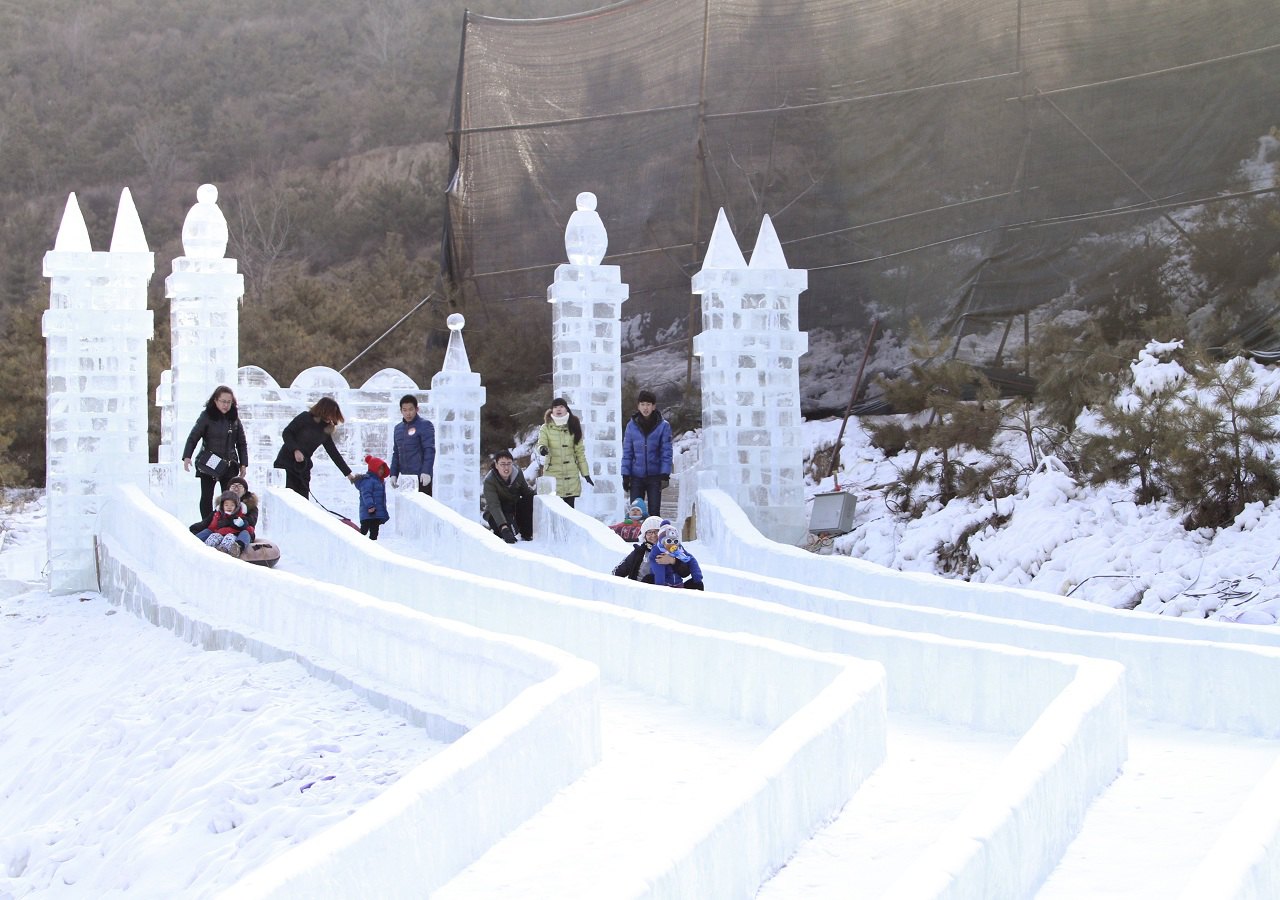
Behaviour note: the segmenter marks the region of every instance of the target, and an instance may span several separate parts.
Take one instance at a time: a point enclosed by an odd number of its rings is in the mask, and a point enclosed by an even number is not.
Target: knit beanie
[[[660,517],[651,515],[644,520],[641,527],[641,536],[645,535],[648,531],[661,529],[663,521]]]
[[[385,479],[390,474],[388,465],[384,460],[368,454],[364,459],[368,467],[368,471],[381,479]]]

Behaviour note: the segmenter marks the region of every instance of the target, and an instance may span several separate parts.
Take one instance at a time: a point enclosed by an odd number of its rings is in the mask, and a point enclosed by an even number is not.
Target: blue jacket
[[[657,562],[657,557],[669,552],[658,543],[649,552],[650,567],[653,578],[653,584],[671,586],[683,585],[683,580],[677,569],[678,564],[682,563],[687,566],[691,580],[702,582],[703,578],[701,570],[696,558],[680,545],[671,555],[677,559],[677,565],[668,565]]]
[[[360,501],[358,520],[362,521],[373,520],[383,524],[390,519],[386,503],[386,490],[382,479],[367,471],[356,479],[355,484],[359,491]]]
[[[433,475],[434,461],[436,452],[433,425],[419,415],[408,423],[401,421],[396,424],[393,436],[393,450],[390,465],[390,476],[427,474]]]
[[[658,424],[646,434],[641,424],[643,417],[637,412],[632,415],[624,431],[621,475],[639,478],[668,475],[672,473],[672,436],[670,426],[655,409],[654,415]]]

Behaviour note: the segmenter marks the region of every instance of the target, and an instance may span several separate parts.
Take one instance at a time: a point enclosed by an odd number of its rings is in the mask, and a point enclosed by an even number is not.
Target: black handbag
[[[194,461],[197,473],[203,476],[220,480],[228,472],[230,461],[214,454],[211,450],[204,448],[196,456]]]

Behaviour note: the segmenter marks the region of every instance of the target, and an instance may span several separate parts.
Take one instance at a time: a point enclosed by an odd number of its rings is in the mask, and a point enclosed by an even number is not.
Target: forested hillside
[[[1240,0],[1155,5],[1140,18],[1141,0],[1106,0],[1083,11],[1063,0],[1028,5],[1045,32],[1057,34],[1059,5],[1071,26],[1059,42],[1036,40],[1034,67],[1013,56],[1017,3],[947,1],[919,22],[903,5],[851,4],[817,34],[835,45],[823,83],[764,98],[761,109],[740,109],[733,77],[710,124],[704,204],[723,203],[748,242],[764,210],[779,220],[790,262],[811,272],[800,324],[811,336],[801,379],[806,414],[843,411],[872,318],[883,336],[867,367],[866,385],[906,365],[909,319],[916,310],[964,310],[923,324],[935,336],[948,326],[960,357],[986,369],[1020,368],[1040,410],[1069,430],[1081,408],[1112,395],[1117,377],[1149,339],[1183,339],[1216,351],[1254,339],[1280,349],[1280,322],[1269,321],[1277,302],[1280,207],[1276,193],[1279,6]],[[450,311],[466,312],[468,351],[487,388],[486,450],[538,419],[548,400],[549,309],[535,287],[469,308],[438,281],[448,158],[446,138],[465,8],[500,18],[550,17],[604,5],[596,0],[99,0],[12,0],[0,6],[0,339],[0,485],[43,484],[45,398],[40,320],[49,298],[42,267],[69,192],[76,192],[96,249],[107,248],[122,187],[130,187],[157,263],[150,290],[156,330],[150,353],[153,387],[169,360],[165,282],[198,184],[216,183],[247,290],[241,313],[241,363],[261,365],[284,384],[309,365],[344,367],[425,297],[433,298],[345,373],[353,384],[390,365],[425,384],[439,366]],[[658,317],[637,290],[628,309],[628,348],[685,343],[686,284],[697,254],[675,254],[661,229],[682,211],[641,211],[644,239],[611,252],[649,248],[676,298]],[[757,46],[724,50],[769,85],[797,56],[771,44],[777,22],[767,21]],[[581,160],[557,158],[542,138],[528,138],[529,154],[476,180],[514,183],[562,163],[579,177]],[[732,141],[780,109],[795,113],[786,128],[758,124],[751,155]],[[665,384],[684,399],[684,425],[699,406],[681,367]],[[596,46],[601,66],[630,101],[626,66]],[[625,126],[587,115],[621,146],[639,146]],[[515,77],[501,54],[493,62],[498,100]],[[644,207],[643,188],[632,178],[615,204]],[[979,108],[997,109],[1004,133],[976,118]],[[583,142],[602,162],[617,162],[607,143]],[[1015,74],[1062,90],[1042,99]],[[552,215],[519,226],[543,239]],[[492,205],[513,221],[525,201]],[[855,64],[874,65],[875,83],[864,83]],[[696,151],[687,128],[669,142]],[[778,4],[760,0],[755,12],[767,20]],[[633,53],[650,59],[652,44],[637,39]],[[722,8],[732,38],[736,4]],[[966,36],[953,13],[979,30]],[[1009,171],[984,164],[1007,156]]]
[[[0,373],[0,484],[43,483],[44,401],[41,313],[48,303],[41,257],[52,245],[68,193],[76,191],[95,249],[107,249],[121,188],[130,187],[157,264],[150,291],[156,326],[151,352],[153,381],[168,364],[168,312],[162,285],[180,251],[180,226],[201,182],[215,182],[248,289],[242,311],[241,361],[264,366],[284,383],[309,364],[345,364],[435,287],[447,166],[445,131],[455,76],[464,0],[374,0],[358,3],[316,0],[12,0],[0,6],[0,328],[6,349]],[[425,383],[440,361],[429,335],[442,333],[448,297],[422,308],[406,327],[347,371],[353,383],[390,364]],[[515,17],[553,15],[590,6],[583,2],[494,0],[479,6],[484,13]],[[483,356],[483,340],[477,335],[472,354]],[[472,321],[467,334],[484,330],[484,321]]]

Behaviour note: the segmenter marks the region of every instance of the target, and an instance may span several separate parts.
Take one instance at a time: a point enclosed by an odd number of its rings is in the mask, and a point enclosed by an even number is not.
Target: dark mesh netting
[[[860,328],[874,315],[962,325],[1005,318],[1066,297],[1085,309],[1105,295],[1097,277],[1144,239],[1176,240],[1185,211],[1228,194],[1268,188],[1241,169],[1280,120],[1280,2],[1258,0],[634,0],[586,14],[530,21],[466,17],[451,137],[456,164],[449,192],[446,270],[471,298],[484,302],[544,296],[555,265],[565,261],[563,230],[578,191],[595,191],[610,240],[606,263],[618,264],[633,293],[623,315],[641,318],[645,339],[682,320],[717,209],[724,207],[744,252],[750,251],[762,213],[771,214],[791,266],[810,270],[803,327]]]

